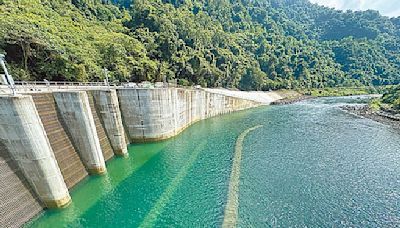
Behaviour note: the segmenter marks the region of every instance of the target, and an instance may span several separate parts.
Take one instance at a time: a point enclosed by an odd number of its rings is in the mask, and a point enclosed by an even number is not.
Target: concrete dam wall
[[[124,124],[129,138],[131,142],[145,142],[163,140],[175,136],[191,124],[197,121],[222,114],[254,107],[260,105],[260,103],[255,102],[198,90],[168,89],[159,89],[147,90],[141,89],[135,90],[127,89],[117,90]]]
[[[59,208],[68,206],[71,198],[68,191],[88,175],[100,175],[107,172],[106,162],[116,155],[127,156],[127,143],[147,142],[167,139],[176,135],[195,122],[214,116],[259,106],[261,103],[202,90],[192,90],[172,88],[158,89],[133,89],[70,91],[60,91],[44,93],[22,94],[15,96],[0,95],[0,185],[0,227],[19,227],[45,208]]]

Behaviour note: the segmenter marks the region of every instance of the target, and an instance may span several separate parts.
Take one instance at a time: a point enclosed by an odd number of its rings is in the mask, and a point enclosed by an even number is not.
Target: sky
[[[371,9],[378,10],[383,15],[391,17],[395,17],[400,16],[400,0],[309,0],[313,3],[316,3],[322,5],[341,10],[345,10],[349,9],[354,10],[366,10]]]

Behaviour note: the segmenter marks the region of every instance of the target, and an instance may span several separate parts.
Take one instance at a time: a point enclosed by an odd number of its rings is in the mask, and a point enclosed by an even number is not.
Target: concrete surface
[[[62,207],[68,204],[71,199],[66,184],[65,184],[60,170],[49,142],[44,128],[37,111],[32,97],[27,95],[19,95],[14,97],[4,96],[0,96],[0,138],[5,145],[11,156],[16,162],[40,199],[48,208],[55,208]]]
[[[80,154],[81,158],[89,173],[94,174],[101,174],[106,172],[105,160],[101,150],[100,144],[88,99],[86,92],[82,91],[72,91],[70,92],[54,92],[54,97],[60,114],[65,123],[65,125],[75,147]]]

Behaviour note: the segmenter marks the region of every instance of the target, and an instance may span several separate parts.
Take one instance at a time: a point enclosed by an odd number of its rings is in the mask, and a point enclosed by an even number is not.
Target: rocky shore
[[[392,126],[396,129],[400,130],[400,114],[398,113],[393,112],[389,110],[381,110],[377,111],[373,110],[367,105],[346,105],[341,107],[344,110],[350,113],[367,118],[368,118],[381,123]]]
[[[290,97],[278,100],[271,103],[271,105],[283,105],[296,103],[301,101],[306,100],[312,99],[315,97],[309,96],[301,95],[303,96]]]

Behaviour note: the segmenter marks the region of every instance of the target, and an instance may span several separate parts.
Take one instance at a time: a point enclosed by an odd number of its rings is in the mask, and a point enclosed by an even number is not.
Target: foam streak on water
[[[245,138],[250,132],[256,130],[264,125],[259,125],[248,129],[241,133],[236,142],[235,151],[232,169],[229,184],[228,200],[225,208],[224,219],[222,227],[227,228],[236,227],[238,218],[239,196],[240,169],[242,158],[243,143]]]

